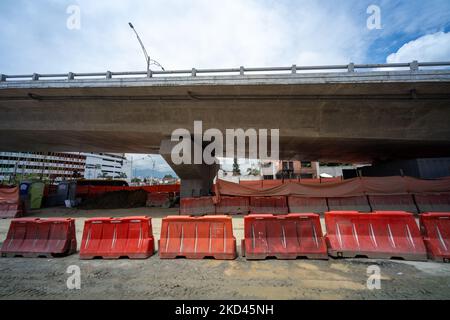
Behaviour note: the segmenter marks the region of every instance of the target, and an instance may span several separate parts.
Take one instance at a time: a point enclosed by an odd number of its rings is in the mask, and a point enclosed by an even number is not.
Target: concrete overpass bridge
[[[305,67],[214,69],[141,72],[125,72],[12,75],[0,75],[0,151],[61,151],[161,153],[170,164],[170,136],[173,130],[183,127],[193,132],[194,121],[203,120],[203,129],[214,128],[222,130],[235,128],[280,129],[280,158],[316,161],[351,162],[450,156],[450,62],[432,63],[415,62],[402,64],[348,65]],[[216,171],[215,167],[203,165],[194,166],[172,166],[184,183],[185,194],[205,194]]]

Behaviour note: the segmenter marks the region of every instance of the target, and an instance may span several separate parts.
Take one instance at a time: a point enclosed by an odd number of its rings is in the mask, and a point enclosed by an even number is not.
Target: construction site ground
[[[157,254],[146,260],[79,260],[78,253],[64,258],[0,258],[0,299],[450,299],[450,264],[431,262],[414,262],[391,260],[351,259],[331,259],[327,261],[305,260],[278,260],[248,261],[240,255],[240,242],[243,237],[244,226],[242,216],[235,216],[233,220],[234,234],[237,240],[239,257],[233,261],[176,259],[172,260],[160,260]],[[115,217],[145,215],[152,217],[154,237],[159,239],[162,216],[178,213],[178,209],[143,208],[112,210],[82,210],[63,208],[52,208],[33,211],[30,216],[39,217],[76,217],[78,247],[81,241],[84,220],[91,217]],[[69,290],[65,282],[71,274],[67,273],[67,268],[72,265],[79,266],[81,273],[81,289]],[[379,289],[370,290],[367,285],[368,277],[368,266],[377,265],[381,272],[381,284]],[[0,245],[5,239],[11,220],[0,220]]]

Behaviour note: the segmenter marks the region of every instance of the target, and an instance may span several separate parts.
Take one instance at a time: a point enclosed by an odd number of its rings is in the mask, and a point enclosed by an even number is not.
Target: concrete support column
[[[180,195],[182,198],[189,197],[209,196],[213,190],[213,181],[219,169],[219,165],[193,164],[185,164],[177,165],[172,162],[171,154],[172,148],[178,143],[168,140],[162,140],[160,147],[160,154],[172,168],[181,180],[181,186]],[[191,150],[194,150],[192,142],[192,146]]]

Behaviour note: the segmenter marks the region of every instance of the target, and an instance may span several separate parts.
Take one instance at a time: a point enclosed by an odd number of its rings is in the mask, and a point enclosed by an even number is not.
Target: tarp
[[[291,181],[271,188],[263,189],[255,187],[246,186],[218,179],[215,185],[216,201],[219,201],[221,195],[232,196],[290,196],[292,195],[310,197],[350,197],[368,195],[394,195],[450,192],[450,178],[446,178],[434,180],[423,180],[410,177],[363,177],[323,184],[314,184]]]
[[[0,204],[5,204],[3,203],[12,204],[18,204],[19,202],[19,189],[18,187],[6,188],[0,187]]]

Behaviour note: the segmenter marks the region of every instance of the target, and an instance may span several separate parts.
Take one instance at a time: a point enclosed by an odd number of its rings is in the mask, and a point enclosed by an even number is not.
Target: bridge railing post
[[[294,65],[292,65],[291,72],[292,74],[296,74],[297,72],[297,67],[294,63]]]
[[[244,66],[240,66],[240,75],[243,76],[245,71]]]
[[[148,69],[147,72],[147,76],[148,78],[152,78],[153,77],[153,73],[151,69]]]
[[[410,63],[410,70],[413,71],[418,71],[419,69],[419,64],[417,60],[414,60],[414,61]]]
[[[194,68],[192,68],[191,76],[195,77],[196,75],[197,77],[197,70]]]
[[[348,72],[354,72],[355,70],[355,66],[353,62],[352,62],[348,64]]]
[[[35,73],[32,75],[32,80],[35,81],[39,80],[39,74]]]
[[[74,80],[75,78],[75,74],[73,72],[69,72],[68,75],[68,80]]]
[[[4,74],[0,74],[0,82],[5,81],[6,81],[6,75]]]
[[[106,79],[112,79],[112,72],[111,71],[107,71],[106,74]]]

